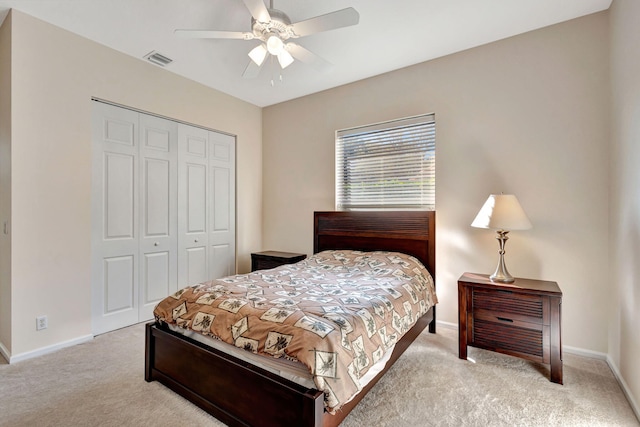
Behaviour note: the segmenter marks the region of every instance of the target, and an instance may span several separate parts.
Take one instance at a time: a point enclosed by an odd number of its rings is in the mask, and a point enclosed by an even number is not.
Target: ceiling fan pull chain
[[[278,77],[278,82],[279,84],[283,84],[283,76],[281,72]],[[274,87],[275,87],[275,83],[276,83],[273,77],[272,77],[270,81],[271,86]]]
[[[271,87],[273,87],[275,86],[274,77],[274,71],[273,60],[273,56],[271,56],[270,59],[270,67],[269,67],[271,72],[270,83]]]

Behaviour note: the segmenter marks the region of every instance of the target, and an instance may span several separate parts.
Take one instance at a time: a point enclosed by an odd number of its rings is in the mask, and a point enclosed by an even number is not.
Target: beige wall
[[[252,105],[180,77],[158,67],[107,48],[19,12],[12,11],[13,30],[12,167],[12,186],[20,190],[12,194],[12,293],[13,301],[12,324],[12,354],[15,355],[91,334],[90,236],[91,226],[90,206],[91,148],[90,138],[91,97],[96,97],[157,114],[237,135],[237,216],[239,271],[248,271],[250,251],[261,248],[261,109]],[[35,317],[47,314],[50,323],[47,330],[35,332]]]
[[[5,353],[6,357],[11,350],[11,240],[10,235],[4,235],[4,226],[5,220],[8,225],[11,218],[11,152],[10,147],[11,131],[11,21],[10,15],[0,27],[0,353]]]
[[[436,113],[437,141],[437,255],[439,320],[457,324],[457,278],[465,271],[492,273],[497,261],[497,244],[491,231],[470,228],[471,222],[490,192],[514,192],[535,225],[531,231],[513,232],[507,246],[506,262],[512,275],[557,281],[563,291],[563,344],[600,353],[607,353],[607,302],[611,287],[608,272],[608,250],[607,170],[609,123],[608,17],[606,12],[571,21],[263,109],[263,249],[312,252],[312,211],[334,209],[334,132],[338,129],[430,112]]]
[[[612,303],[610,315],[609,344],[609,355],[618,370],[618,374],[625,382],[636,412],[640,417],[640,335],[638,328],[640,324],[640,264],[637,259],[640,252],[640,152],[640,57],[637,50],[640,45],[640,2],[633,0],[614,0],[610,13],[611,36],[612,126],[610,224],[611,252],[611,289]]]

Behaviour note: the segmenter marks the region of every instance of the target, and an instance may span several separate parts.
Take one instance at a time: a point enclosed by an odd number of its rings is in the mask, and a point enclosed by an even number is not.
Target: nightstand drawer
[[[536,329],[522,327],[506,324],[487,321],[482,319],[476,318],[474,322],[471,345],[496,351],[498,349],[502,352],[522,357],[526,355],[528,359],[537,358],[533,360],[548,364],[548,356],[545,358],[545,353],[548,355],[548,344],[545,352],[544,333],[544,326]]]
[[[497,316],[515,321],[520,321],[541,324],[548,324],[548,317],[547,310],[544,309],[544,297],[540,295],[533,295],[503,291],[489,290],[478,288],[474,288],[472,292],[472,308],[474,315],[486,312],[495,312]]]
[[[542,322],[533,322],[526,320],[522,320],[523,316],[519,316],[509,313],[485,310],[473,310],[473,319],[477,319],[498,324],[526,329],[541,330],[543,326]]]

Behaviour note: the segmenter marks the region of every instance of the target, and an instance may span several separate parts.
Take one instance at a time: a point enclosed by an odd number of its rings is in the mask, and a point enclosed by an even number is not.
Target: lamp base
[[[489,277],[490,281],[494,282],[503,283],[512,283],[516,280],[513,276],[507,275],[509,276],[504,276],[498,275],[494,273],[494,274]]]
[[[489,278],[492,282],[507,283],[513,283],[515,280],[515,278],[509,274],[504,261],[504,255],[505,251],[504,248],[505,244],[508,239],[507,235],[509,231],[497,230],[497,234],[496,239],[498,240],[500,249],[499,252],[499,261],[495,271]]]

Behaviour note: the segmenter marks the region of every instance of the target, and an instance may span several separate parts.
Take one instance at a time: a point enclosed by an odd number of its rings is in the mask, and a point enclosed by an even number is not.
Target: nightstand
[[[306,254],[272,251],[262,251],[264,252],[252,253],[251,256],[251,271],[275,268],[282,265],[295,263],[303,260],[306,258]]]
[[[458,282],[459,324],[459,358],[467,359],[467,345],[498,352],[549,365],[551,370],[550,381],[562,384],[561,317],[562,292],[556,282],[518,278],[511,284],[491,282],[486,274],[463,273]]]

